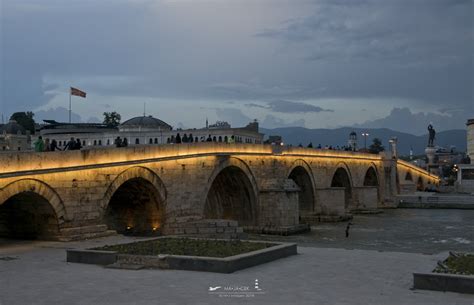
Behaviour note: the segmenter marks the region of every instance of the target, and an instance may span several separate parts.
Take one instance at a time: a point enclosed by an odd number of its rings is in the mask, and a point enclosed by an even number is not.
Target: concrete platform
[[[110,237],[96,240],[63,243],[53,242],[22,242],[4,245],[0,249],[0,258],[9,257],[13,259],[0,259],[0,304],[14,305],[19,304],[112,304],[116,305],[127,304],[194,304],[198,305],[209,304],[316,304],[321,305],[374,304],[423,304],[430,305],[443,304],[472,305],[474,300],[472,295],[445,292],[411,290],[413,272],[420,272],[432,267],[439,260],[445,257],[446,253],[431,255],[424,254],[324,248],[298,247],[300,254],[229,274],[220,274],[189,271],[163,270],[130,270],[108,269],[96,265],[70,264],[66,262],[65,249],[95,247],[111,243],[136,241],[134,237]],[[233,291],[223,290],[232,287]]]

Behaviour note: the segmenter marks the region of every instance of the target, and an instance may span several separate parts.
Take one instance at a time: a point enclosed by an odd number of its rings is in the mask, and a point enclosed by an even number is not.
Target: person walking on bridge
[[[74,150],[75,146],[75,141],[74,137],[71,137],[70,142],[69,140],[63,150],[65,151],[66,150]]]
[[[44,150],[44,142],[42,138],[42,136],[39,136],[37,140],[34,143],[35,152],[43,152]]]

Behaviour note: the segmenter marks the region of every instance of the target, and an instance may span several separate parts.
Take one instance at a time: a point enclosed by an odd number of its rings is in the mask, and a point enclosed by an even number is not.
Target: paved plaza
[[[325,224],[324,230],[316,229],[320,236],[310,235],[283,238],[287,240],[300,239],[299,255],[279,260],[230,274],[166,270],[125,270],[109,269],[99,266],[69,263],[65,262],[67,248],[85,248],[137,239],[137,238],[117,236],[80,242],[34,242],[24,241],[12,242],[0,241],[0,305],[21,304],[362,304],[459,304],[474,305],[474,295],[416,290],[412,290],[412,272],[430,271],[436,263],[446,255],[445,249],[435,254],[414,253],[417,249],[424,253],[431,239],[427,237],[412,248],[402,246],[402,251],[357,249],[354,245],[363,244],[364,238],[374,238],[370,235],[359,236],[355,229],[350,236],[356,240],[345,249],[341,245],[343,240],[339,239],[331,245],[322,245],[317,242],[337,233],[342,224]],[[406,210],[376,215],[355,217],[356,224],[393,220]],[[221,294],[208,291],[210,287],[247,287],[253,292],[256,279],[260,290],[256,293]],[[412,230],[410,219],[415,220],[428,217],[424,210],[409,210],[417,216],[405,219],[405,230]],[[458,216],[473,211],[445,211],[444,221],[459,222]],[[447,224],[431,214],[434,219],[432,230],[439,225],[440,234],[448,234],[441,228]],[[472,246],[467,235],[463,235],[464,241],[457,244],[465,250]],[[391,237],[382,234],[377,237],[386,244]],[[418,231],[412,234],[415,240],[419,234],[426,234]],[[409,234],[400,229],[397,234]],[[314,239],[313,245],[306,239]],[[367,229],[360,228],[362,233]]]

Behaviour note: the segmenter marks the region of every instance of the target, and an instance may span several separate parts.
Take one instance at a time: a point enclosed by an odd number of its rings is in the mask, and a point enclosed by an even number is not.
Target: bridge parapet
[[[190,144],[168,145],[140,145],[123,148],[108,147],[89,149],[85,149],[78,151],[34,152],[16,152],[0,154],[0,162],[1,166],[0,177],[27,175],[41,171],[46,173],[56,170],[73,170],[102,167],[163,161],[170,159],[190,158],[198,156],[213,156],[225,154],[230,155],[265,155],[270,156],[274,155],[287,156],[314,157],[341,159],[364,160],[381,161],[381,156],[364,153],[303,148],[285,147],[270,145],[210,143],[204,142]]]

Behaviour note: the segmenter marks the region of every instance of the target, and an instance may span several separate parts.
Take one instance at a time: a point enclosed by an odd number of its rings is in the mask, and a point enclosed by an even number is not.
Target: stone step
[[[90,233],[101,232],[107,231],[107,226],[103,224],[99,224],[97,225],[92,225],[76,227],[68,228],[62,228],[60,231],[63,236],[86,234]]]
[[[97,232],[86,233],[80,234],[63,236],[59,236],[58,240],[61,241],[74,241],[81,240],[98,238],[112,236],[117,235],[117,232],[114,230],[105,230],[107,231]]]

